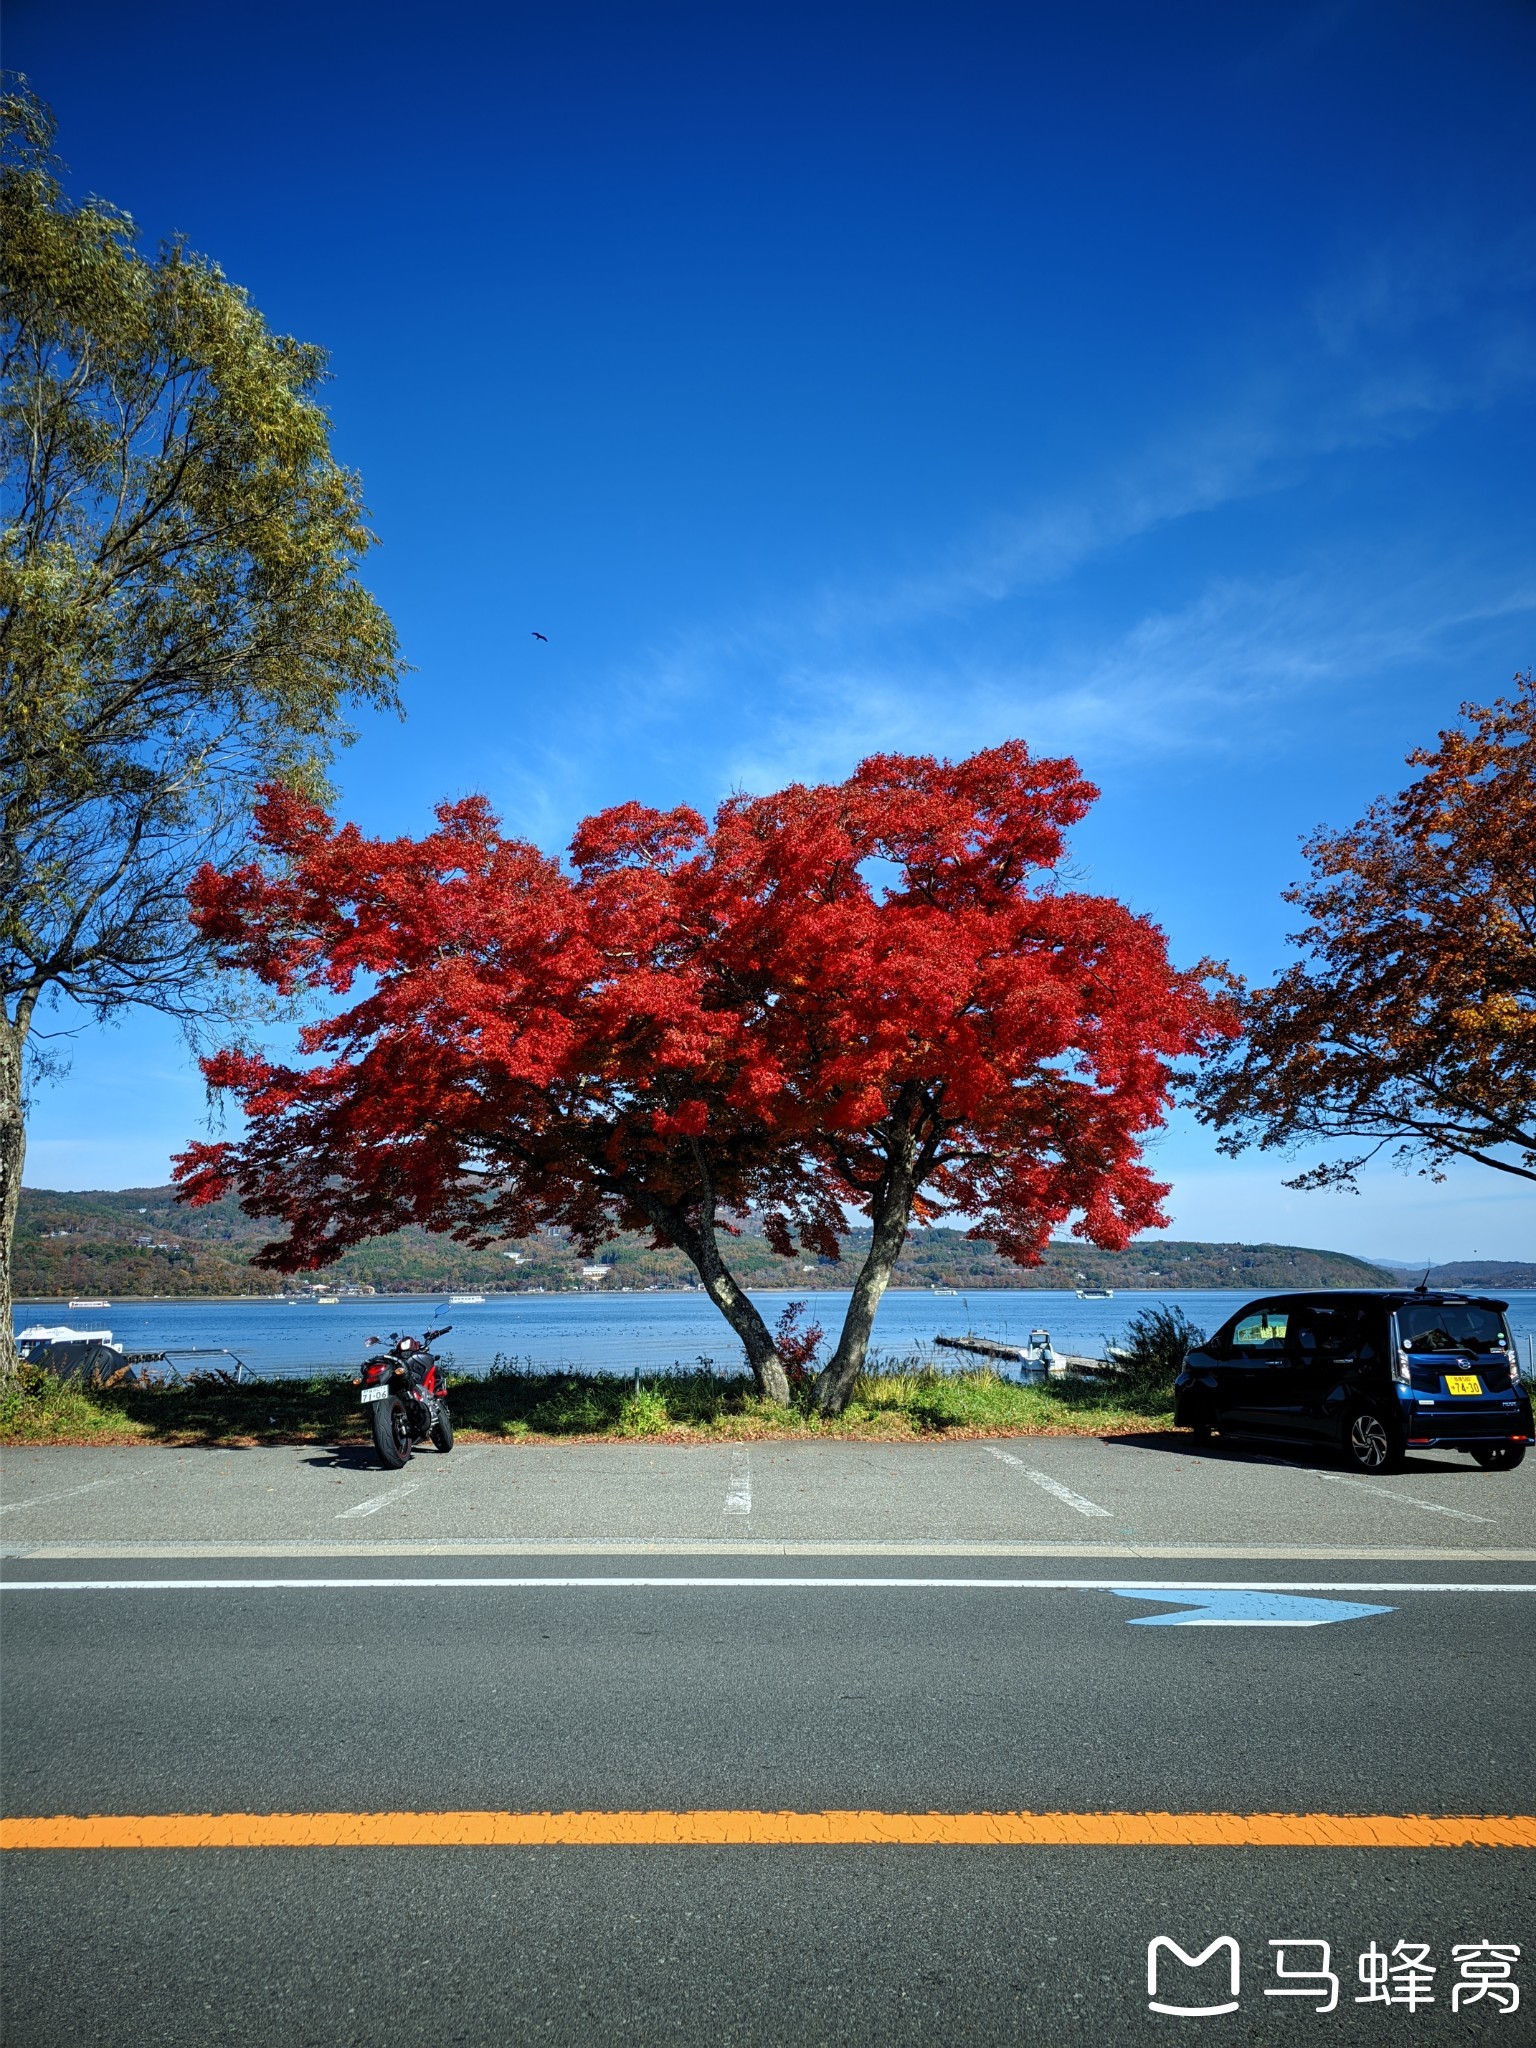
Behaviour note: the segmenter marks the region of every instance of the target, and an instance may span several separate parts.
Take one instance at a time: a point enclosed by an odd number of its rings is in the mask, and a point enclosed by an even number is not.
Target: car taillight
[[[1405,1384],[1411,1383],[1411,1365],[1409,1355],[1406,1350],[1399,1348],[1394,1355],[1393,1372],[1395,1380]]]

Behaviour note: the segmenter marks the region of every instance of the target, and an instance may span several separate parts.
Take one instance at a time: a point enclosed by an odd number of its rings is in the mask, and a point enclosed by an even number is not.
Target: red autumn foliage
[[[287,994],[306,989],[354,999],[302,1033],[303,1067],[232,1050],[205,1063],[209,1082],[235,1092],[250,1122],[240,1144],[192,1145],[176,1169],[193,1202],[235,1189],[251,1212],[278,1217],[289,1233],[261,1255],[277,1268],[318,1267],[366,1237],[414,1222],[479,1243],[560,1224],[587,1246],[634,1227],[685,1251],[742,1341],[764,1393],[786,1398],[785,1367],[759,1314],[731,1276],[719,1240],[731,1214],[761,1213],[775,1248],[834,1252],[851,1208],[870,1218],[874,1238],[835,1354],[817,1384],[820,1405],[839,1410],[863,1361],[873,1315],[911,1221],[955,1215],[1020,1263],[1036,1260],[1057,1224],[1110,1248],[1165,1220],[1139,1142],[1162,1121],[1177,1057],[1201,1052],[1232,1027],[1196,971],[1173,970],[1159,929],[1113,900],[1055,887],[1065,832],[1097,795],[1069,760],[1036,760],[1016,741],[951,765],[928,757],[874,756],[841,783],[728,800],[710,828],[695,812],[620,805],[580,825],[567,869],[501,832],[482,799],[440,807],[437,831],[420,840],[370,841],[284,791],[270,791],[257,816],[266,859],[225,876],[205,869],[193,888],[194,919],[225,959]]]
[[[807,1305],[804,1300],[791,1300],[782,1310],[774,1329],[775,1350],[785,1369],[791,1388],[799,1392],[811,1377],[817,1353],[825,1335],[823,1327],[819,1322],[803,1323]]]

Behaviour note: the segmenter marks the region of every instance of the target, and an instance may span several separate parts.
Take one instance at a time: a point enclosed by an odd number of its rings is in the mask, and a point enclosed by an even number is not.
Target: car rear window
[[[1506,1334],[1502,1317],[1495,1309],[1469,1304],[1414,1304],[1397,1308],[1398,1339],[1407,1351],[1418,1354],[1462,1353],[1478,1357],[1506,1349]]]

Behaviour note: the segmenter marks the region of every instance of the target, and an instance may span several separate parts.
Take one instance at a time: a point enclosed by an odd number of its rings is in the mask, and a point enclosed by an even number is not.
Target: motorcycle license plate
[[[1474,1375],[1448,1375],[1444,1378],[1447,1390],[1452,1396],[1474,1396],[1482,1393],[1480,1378]]]
[[[362,1404],[371,1404],[385,1401],[389,1396],[389,1388],[385,1386],[364,1389],[360,1397]]]

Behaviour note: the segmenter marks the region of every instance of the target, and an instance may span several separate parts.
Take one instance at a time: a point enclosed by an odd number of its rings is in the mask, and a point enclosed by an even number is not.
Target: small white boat
[[[1104,1287],[1088,1286],[1080,1286],[1075,1290],[1077,1298],[1081,1300],[1108,1300],[1114,1298],[1112,1289]]]
[[[109,1300],[104,1298],[73,1298],[68,1301],[67,1306],[72,1310],[109,1308],[111,1304]]]
[[[483,1304],[486,1298],[483,1294],[471,1293],[450,1294],[448,1301],[449,1306],[477,1305]]]

